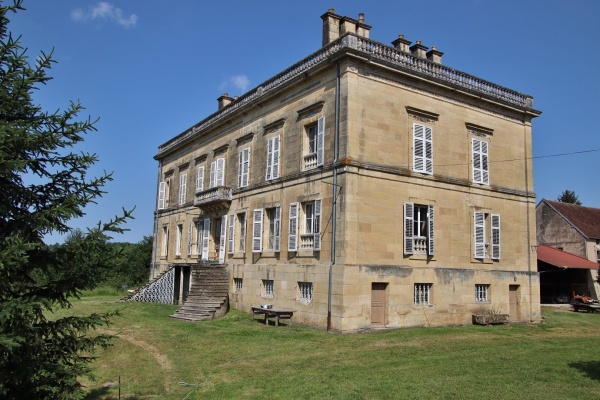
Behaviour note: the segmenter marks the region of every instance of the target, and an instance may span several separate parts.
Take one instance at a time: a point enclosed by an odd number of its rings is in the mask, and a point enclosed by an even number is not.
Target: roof
[[[599,239],[600,237],[600,208],[596,208],[581,206],[573,204],[547,200],[543,199],[542,201],[557,212],[566,220],[588,238]]]
[[[539,260],[557,267],[566,268],[592,269],[596,269],[600,267],[599,264],[588,260],[582,257],[558,249],[543,245],[537,245],[537,259]]]

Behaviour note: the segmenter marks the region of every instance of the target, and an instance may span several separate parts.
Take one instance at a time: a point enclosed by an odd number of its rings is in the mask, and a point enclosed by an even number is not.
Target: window
[[[304,167],[307,169],[323,165],[324,153],[324,142],[325,116],[318,119],[316,124],[311,125],[306,128],[306,149],[304,157]]]
[[[188,228],[187,243],[187,254],[190,255],[192,254],[192,246],[193,234],[193,230],[194,224],[190,220]]]
[[[233,214],[229,216],[228,236],[227,239],[228,243],[227,248],[228,246],[228,254],[233,254],[235,250],[234,246],[235,242],[235,217]]]
[[[475,301],[478,302],[487,302],[489,301],[488,296],[488,291],[489,285],[480,284],[476,284],[475,287]]]
[[[249,182],[249,172],[250,152],[250,148],[248,147],[239,152],[239,158],[238,181],[238,187],[242,188],[248,186]]]
[[[600,239],[596,239],[596,254],[597,262],[600,263]]]
[[[280,251],[280,247],[281,215],[281,208],[280,206],[272,208],[266,209],[266,212],[268,220],[268,245],[267,249],[276,252]]]
[[[263,209],[255,209],[253,213],[253,219],[252,242],[252,252],[262,252],[262,235],[263,213]]]
[[[280,149],[280,137],[279,135],[272,138],[268,139],[267,148],[267,159],[266,180],[270,180],[275,179],[279,177],[279,171]]]
[[[168,227],[164,226],[166,227],[163,227],[163,234],[162,253],[163,257],[167,257],[168,253]]]
[[[205,221],[201,220],[197,222],[196,229],[196,253],[197,255],[201,255],[202,253],[203,233],[203,224],[204,222]]]
[[[298,286],[299,292],[299,300],[305,302],[311,302],[312,300],[313,288],[313,284],[310,282],[299,282]]]
[[[273,298],[274,296],[274,287],[273,280],[262,280],[263,286],[263,297],[269,298]]]
[[[210,188],[224,185],[225,165],[225,158],[219,158],[211,163],[210,178],[209,184]]]
[[[244,213],[239,213],[237,216],[239,224],[239,229],[238,248],[240,252],[245,252],[246,230],[246,214]]]
[[[183,226],[181,225],[177,225],[176,236],[176,251],[175,255],[177,256],[181,256],[182,236],[182,230]]]
[[[203,226],[202,245],[201,259],[206,260],[210,259],[209,258],[210,234],[210,228],[211,222],[210,218],[206,218],[203,222]]]
[[[243,279],[241,278],[234,278],[235,293],[238,294],[242,294],[243,284]]]
[[[320,251],[321,247],[321,226],[322,200],[318,199],[313,202],[302,203],[303,219],[302,223],[303,227],[303,232],[300,236],[301,242],[299,247],[303,250],[307,250]],[[292,225],[297,225],[297,214],[293,214],[292,207],[290,207],[290,228],[288,242],[288,249],[296,239],[295,237],[296,233]],[[296,205],[296,208],[298,203],[294,203],[290,206]]]
[[[157,207],[159,210],[167,208],[168,207],[169,187],[169,181],[163,181],[159,183],[158,203]]]
[[[298,213],[299,203],[290,203],[289,213],[288,236],[288,251],[297,251],[298,243]]]
[[[200,191],[204,190],[204,166],[201,166],[197,168],[196,175],[196,191]]]
[[[433,174],[433,160],[432,137],[432,128],[428,126],[419,124],[413,124],[413,171],[429,174]]]
[[[496,214],[491,214],[483,212],[474,212],[474,257],[480,259],[490,258],[496,260],[500,259],[500,215]],[[491,254],[488,252],[490,251],[488,242],[486,242],[486,237],[490,237],[491,247]],[[487,226],[490,226],[490,231],[487,230]],[[491,219],[491,224],[489,223]]]
[[[434,255],[434,207],[431,205],[416,205],[410,202],[404,202],[404,254],[415,254]]]
[[[488,158],[488,143],[477,139],[472,139],[472,152],[473,174],[473,182],[488,185],[489,183]]]
[[[227,215],[224,215],[219,218],[215,218],[215,257],[219,256],[218,257],[219,263],[223,264],[225,260],[226,246],[227,218]]]
[[[180,175],[179,198],[179,205],[183,205],[185,203],[186,199],[186,194],[187,178],[187,174],[184,174]]]
[[[414,305],[430,305],[431,295],[431,290],[432,284],[428,283],[416,283],[414,286]]]

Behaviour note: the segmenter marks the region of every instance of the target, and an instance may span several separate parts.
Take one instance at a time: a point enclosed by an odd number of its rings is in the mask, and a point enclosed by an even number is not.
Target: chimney
[[[341,16],[335,14],[335,10],[331,7],[326,13],[321,16],[323,23],[323,30],[322,45],[323,47],[335,40],[339,38],[340,34],[340,22]]]
[[[427,59],[433,62],[440,64],[442,64],[442,56],[444,53],[437,50],[437,49],[436,45],[432,46],[431,50],[426,53]]]
[[[340,27],[339,36],[343,36],[346,33],[356,33],[357,29],[357,25],[358,21],[348,17],[343,17],[340,21]]]
[[[420,40],[417,40],[416,44],[410,47],[410,50],[413,56],[421,58],[426,58],[426,53],[428,49],[429,48],[423,45],[422,45]]]
[[[360,13],[359,16],[357,27],[356,31],[357,35],[367,38],[369,38],[369,32],[371,28],[371,26],[364,23],[364,13]]]
[[[406,53],[410,52],[410,47],[409,47],[412,42],[405,39],[403,34],[400,34],[397,39],[392,42],[392,44],[396,49]]]
[[[219,110],[231,103],[234,99],[230,97],[229,97],[228,93],[225,93],[217,99],[218,101],[218,108]]]

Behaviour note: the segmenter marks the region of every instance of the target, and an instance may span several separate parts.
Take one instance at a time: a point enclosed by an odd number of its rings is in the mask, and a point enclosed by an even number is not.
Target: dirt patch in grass
[[[142,348],[155,358],[161,368],[168,371],[172,370],[172,366],[169,360],[165,354],[164,354],[157,348],[144,341],[135,338],[123,332],[119,333],[109,330],[105,330],[100,333],[103,333],[116,336],[120,339],[124,340],[133,345]]]

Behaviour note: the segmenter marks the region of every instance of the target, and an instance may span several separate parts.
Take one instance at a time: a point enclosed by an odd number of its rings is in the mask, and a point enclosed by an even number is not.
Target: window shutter
[[[248,186],[249,168],[249,162],[250,148],[248,147],[239,152],[239,160],[238,183],[238,187],[244,187]]]
[[[256,209],[253,213],[253,223],[252,246],[252,252],[262,252],[262,233],[263,213],[263,209]]]
[[[428,254],[430,255],[434,255],[434,207],[433,205],[429,205],[428,210]]]
[[[225,159],[224,158],[221,158],[217,159],[217,169],[216,182],[216,186],[223,186],[224,184],[225,163]]]
[[[234,246],[235,240],[234,242],[235,230],[235,216],[236,215],[232,214],[229,217],[229,223],[228,244],[228,253],[233,255],[234,251]]]
[[[192,254],[192,248],[193,230],[193,226],[194,226],[192,221],[190,221],[189,224],[188,228],[187,247],[187,254],[190,255]]]
[[[325,120],[324,116],[318,119],[318,123],[316,143],[317,162],[317,166],[322,166],[324,161],[324,140]]]
[[[314,233],[313,249],[316,251],[321,249],[321,229],[320,231],[321,223],[321,217],[322,211],[321,209],[322,205],[322,201],[323,200],[319,199],[315,201],[313,225],[313,235]]]
[[[404,205],[404,254],[413,254],[414,250],[413,230],[414,208],[414,204],[410,202],[405,202]]]
[[[197,168],[196,191],[201,191],[203,190],[204,180],[204,166],[202,166]]]
[[[207,218],[204,221],[203,231],[204,231],[203,235],[202,252],[202,257],[200,257],[204,260],[208,260],[209,256],[210,232],[210,220],[211,219]]]
[[[474,238],[475,252],[474,257],[482,259],[485,258],[485,213],[481,212],[474,212]]]
[[[501,254],[500,249],[501,249],[500,244],[500,215],[496,214],[491,214],[491,230],[492,252],[492,259],[496,259],[496,260],[500,259]]]
[[[472,139],[473,175],[473,182],[478,183],[485,184],[489,184],[488,157],[488,143],[477,139]]]
[[[482,179],[482,183],[488,185],[489,183],[488,157],[488,143],[482,141],[481,144],[481,157]]]
[[[226,236],[227,226],[227,215],[223,215],[221,218],[221,229],[220,236],[219,257],[219,264],[223,264],[225,260]]]
[[[179,205],[183,205],[185,203],[186,197],[186,192],[187,174],[182,174],[180,177],[179,198]]]
[[[271,139],[268,139],[267,144],[267,165],[266,176],[266,180],[268,180],[272,179],[272,158],[273,150],[272,148],[273,144]]]
[[[274,179],[279,177],[280,155],[280,136],[277,136],[273,138],[274,143],[273,144],[273,171],[272,176]]]
[[[168,254],[168,246],[169,232],[168,227],[164,227],[163,230],[163,248],[162,255],[166,257]]]
[[[181,255],[182,237],[182,225],[177,225],[176,234],[176,256],[180,256]]]
[[[424,126],[425,130],[424,144],[425,148],[425,172],[429,174],[433,174],[433,159],[432,136],[432,128],[428,126]]]
[[[159,183],[158,203],[157,208],[160,210],[165,208],[165,202],[166,186],[166,182],[163,181]]]
[[[197,229],[196,236],[196,252],[197,256],[202,254],[203,234],[204,234],[203,227],[203,221],[199,221],[197,224],[196,229]]]
[[[275,253],[280,251],[281,231],[281,206],[277,206],[275,209],[275,217],[274,226],[275,230],[274,235],[274,249]]]
[[[209,180],[209,188],[212,188],[216,186],[217,163],[218,162],[214,161],[212,162],[211,163],[210,175]]]
[[[246,229],[247,219],[246,214],[242,214],[244,215],[240,228],[240,237],[239,250],[243,252],[245,252]]]
[[[297,251],[298,227],[298,211],[299,203],[291,203],[289,211],[289,219],[288,242],[288,251]]]
[[[413,124],[413,169],[417,172],[424,172],[425,168],[424,151],[424,126],[419,124]]]

